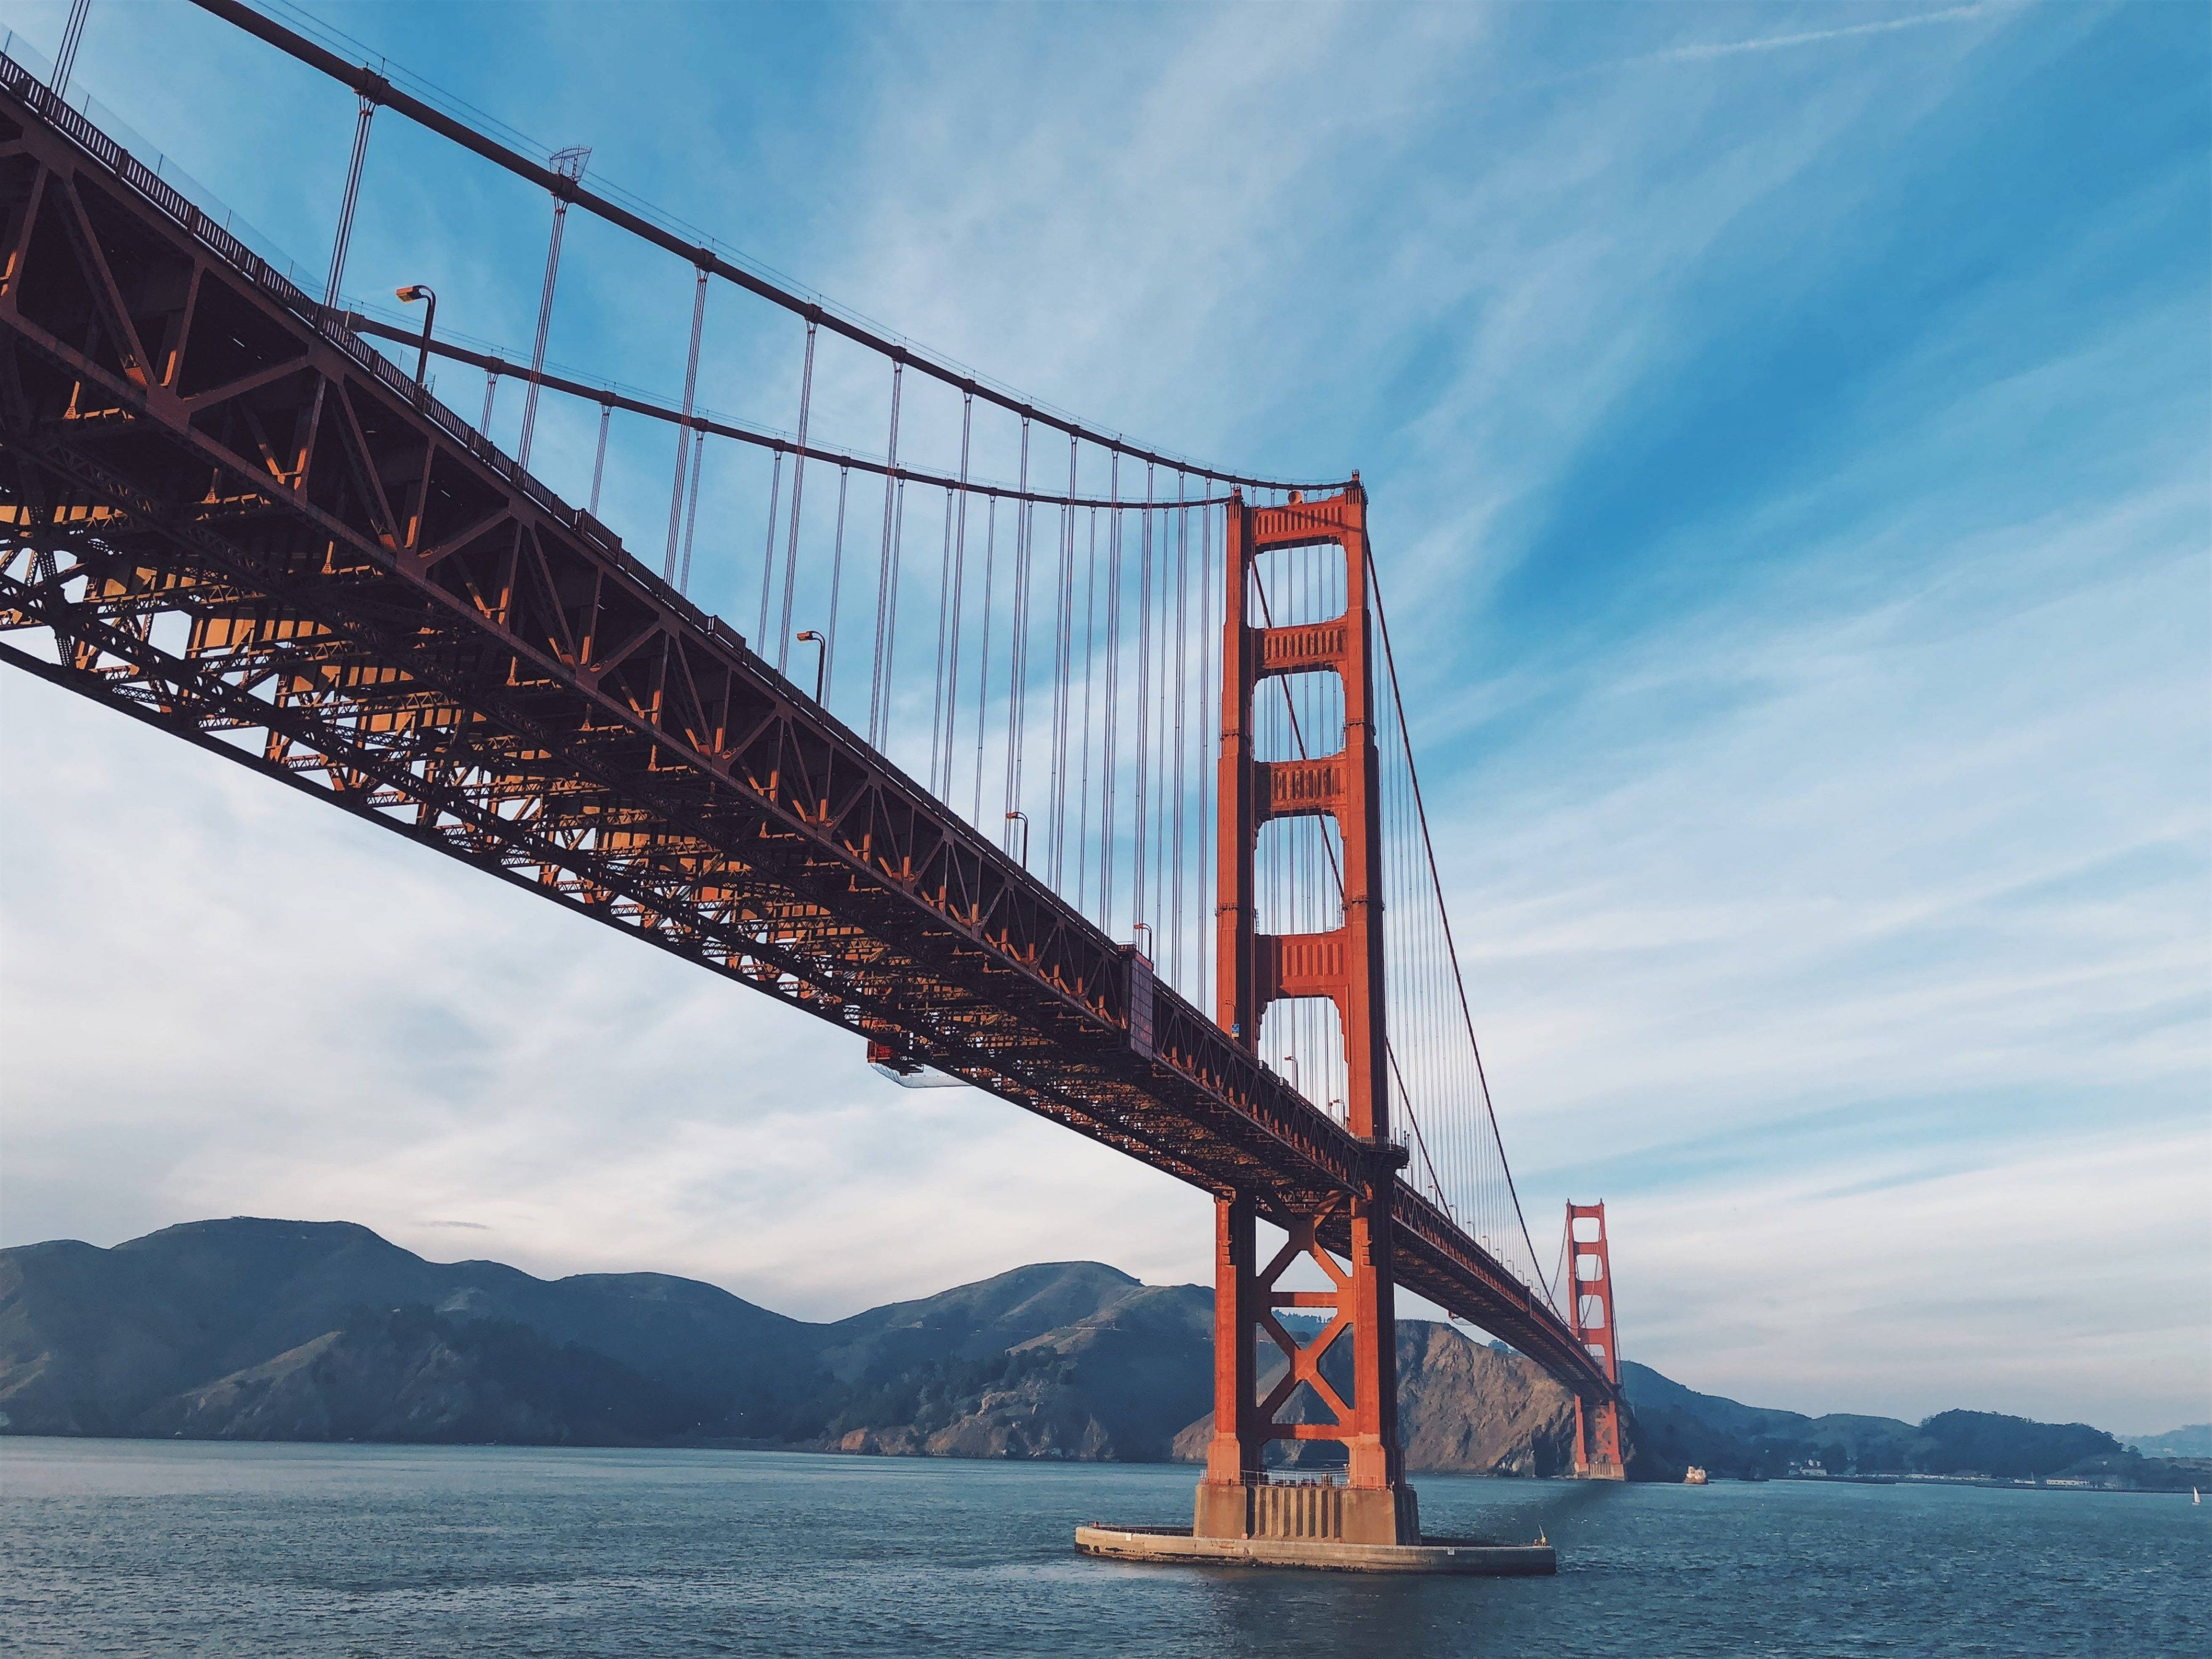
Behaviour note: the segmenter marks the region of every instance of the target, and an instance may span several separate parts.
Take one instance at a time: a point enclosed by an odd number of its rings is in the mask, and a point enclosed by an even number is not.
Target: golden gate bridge
[[[1395,1291],[1401,1285],[1510,1342],[1573,1393],[1577,1474],[1622,1478],[1621,1401],[1603,1206],[1570,1206],[1559,1264],[1547,1274],[1531,1240],[1498,1133],[1414,763],[1358,480],[1291,480],[1224,470],[1088,426],[779,283],[590,178],[587,150],[532,153],[398,75],[232,0],[196,3],[354,92],[358,119],[332,254],[319,295],[165,165],[111,137],[69,85],[80,15],[55,70],[0,63],[0,659],[811,1013],[861,1041],[880,1070],[968,1082],[1212,1193],[1217,1212],[1216,1427],[1194,1512],[1200,1538],[1419,1544],[1395,1427]],[[438,337],[428,289],[419,330],[348,308],[341,289],[374,116],[389,110],[547,192],[552,219],[532,353],[522,362]],[[672,404],[546,367],[567,216],[579,210],[683,262],[690,286],[685,390]],[[804,366],[790,431],[712,416],[697,398],[708,295],[718,283],[782,322]],[[691,598],[708,446],[767,464],[750,636]],[[597,518],[614,417],[669,428],[674,475],[656,569]],[[545,393],[597,406],[588,506],[574,507],[528,468]],[[1270,1443],[1339,1442],[1345,1474],[1325,1504],[1269,1474]],[[431,392],[432,357],[486,376],[473,425]],[[513,455],[488,435],[507,381],[525,399]],[[825,341],[877,368],[870,393],[847,362],[816,386]],[[882,446],[826,434],[831,416],[872,415]],[[744,556],[734,523],[708,514],[709,557]],[[917,434],[939,440],[957,461],[914,465]],[[1260,1344],[1285,1364],[1262,1394]],[[1286,1235],[1262,1261],[1257,1222]]]

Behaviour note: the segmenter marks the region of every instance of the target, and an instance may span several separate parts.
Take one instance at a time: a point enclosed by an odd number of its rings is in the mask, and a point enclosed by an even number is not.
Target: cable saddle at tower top
[[[193,0],[193,3],[451,141],[615,225],[780,307],[945,384],[1101,448],[1232,485],[1260,489],[1322,491],[1337,487],[1328,483],[1265,478],[1206,465],[1193,459],[1128,443],[945,358],[930,354],[852,312],[763,274],[764,268],[726,256],[717,243],[627,192],[582,185],[483,128],[489,123],[482,112],[405,71],[378,54],[376,70],[353,62],[336,50],[238,0]],[[325,37],[365,53],[362,44],[276,0],[283,10]],[[529,148],[550,157],[556,153],[526,139]],[[447,112],[440,102],[467,112],[469,119]]]

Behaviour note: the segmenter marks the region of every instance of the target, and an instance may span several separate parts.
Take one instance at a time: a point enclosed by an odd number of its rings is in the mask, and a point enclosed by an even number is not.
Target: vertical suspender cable
[[[78,52],[89,7],[89,0],[71,0],[61,45],[55,58],[52,88],[57,97],[64,97],[73,74],[74,62]]]
[[[1167,738],[1173,717],[1167,659],[1175,652],[1175,631],[1169,626],[1170,591],[1168,587],[1168,532],[1176,523],[1165,506],[1155,512],[1155,537],[1159,544],[1159,585],[1154,602],[1158,615],[1152,632],[1152,935],[1164,940],[1168,932],[1168,864],[1172,850],[1168,843],[1168,776],[1170,773],[1170,746]]]
[[[1092,692],[1097,565],[1097,508],[1092,507],[1089,514],[1089,548],[1087,558],[1082,717],[1079,726],[1083,738],[1079,770],[1079,811],[1077,828],[1079,861],[1075,888],[1079,909],[1087,888],[1089,836],[1088,811],[1091,789],[1091,753],[1092,730]]]
[[[692,549],[701,482],[702,475],[706,434],[702,429],[695,437],[688,494],[689,497],[678,584],[678,592],[688,594],[692,565]]]
[[[767,658],[769,605],[780,503],[780,483],[784,450],[779,445],[774,453],[759,611],[754,649],[763,657]]]
[[[596,519],[599,514],[612,405],[604,403],[602,406],[588,513]]]
[[[1101,861],[1098,923],[1118,936],[1112,918],[1115,816],[1115,756],[1118,706],[1121,519],[1118,497],[1119,450],[1113,452],[1109,506],[1106,656],[1101,776]]]
[[[486,391],[478,429],[488,440],[499,378],[496,368],[488,368],[486,373]]]
[[[708,276],[706,267],[696,268],[694,304],[678,446],[663,579],[674,582],[678,547],[679,518],[683,502],[691,432],[690,422],[693,414]]]
[[[569,198],[556,191],[521,428],[516,458],[519,465],[527,467],[534,436],[534,429]],[[582,177],[591,152],[587,147],[574,147],[556,153],[552,159],[557,178],[573,184]]]
[[[783,593],[776,657],[778,673],[786,673],[791,641],[797,556],[801,525],[804,476],[811,405],[811,395],[818,321],[810,315],[806,327],[801,398],[793,467],[793,490],[783,580]]]
[[[1200,1006],[1212,1016],[1216,1008],[1216,941],[1209,921],[1218,922],[1220,896],[1218,884],[1213,792],[1216,778],[1215,756],[1223,690],[1213,663],[1218,650],[1212,621],[1214,591],[1211,531],[1213,508],[1201,507],[1200,513],[1199,774],[1200,787],[1197,873],[1201,904],[1201,929],[1199,959],[1203,992]],[[1212,479],[1201,477],[1201,496],[1212,495]],[[1202,902],[1206,893],[1212,892],[1216,902],[1209,906]]]
[[[1073,501],[1076,493],[1079,440],[1071,436],[1068,501],[1060,508],[1061,528],[1054,672],[1054,739],[1051,781],[1050,882],[1055,891],[1060,889],[1064,868],[1068,728],[1072,643],[1073,553],[1075,536]]]
[[[835,665],[842,573],[842,543],[844,538],[849,467],[841,465],[833,550],[828,619],[824,647],[822,678],[823,707],[828,707]]]
[[[945,489],[940,565],[939,605],[936,672],[933,690],[933,722],[927,785],[930,793],[943,799],[939,779],[940,752],[943,746],[944,686],[951,574],[954,490],[949,485]]]
[[[1034,504],[1026,499],[1030,430],[1030,419],[1025,415],[1022,422],[1017,509],[1014,589],[1006,714],[1007,756],[1003,811],[1009,814],[1024,808],[1022,773],[1024,745],[1030,599],[1030,572],[1034,550]],[[1002,817],[1008,853],[1012,853],[1013,819]]]
[[[902,477],[896,489],[890,550],[890,578],[888,610],[880,667],[884,686],[882,731],[877,747],[887,744],[897,614],[900,597],[902,550],[905,480]]]
[[[958,586],[955,573],[954,491],[947,488],[940,566],[939,610],[936,675],[933,695],[933,724],[928,787],[941,800],[950,787],[950,740],[946,729],[946,673],[948,646],[957,653]],[[971,432],[972,394],[963,394],[957,512],[963,544],[967,479]]]
[[[969,475],[973,392],[963,392],[960,483],[952,559],[947,672],[944,678],[945,708],[944,772],[940,799],[950,799],[953,781],[958,690],[960,684],[959,651],[963,614],[964,588],[965,526],[969,506]]]
[[[1171,518],[1164,505],[1154,513],[1158,555],[1158,617],[1155,630],[1155,726],[1152,846],[1153,866],[1152,890],[1153,939],[1162,939],[1170,921],[1167,873],[1170,848],[1169,836],[1170,816],[1169,801],[1170,698],[1168,665],[1174,641],[1170,626],[1169,538]]]
[[[976,733],[970,821],[977,829],[981,827],[981,806],[988,708],[988,672],[995,574],[995,533],[998,496],[994,492],[987,500],[987,549],[982,605],[982,623],[977,680]]]
[[[1176,644],[1176,672],[1174,698],[1175,778],[1172,820],[1173,844],[1172,907],[1174,946],[1170,967],[1171,981],[1188,994],[1188,987],[1182,979],[1182,947],[1188,924],[1184,896],[1185,856],[1187,849],[1185,811],[1188,786],[1186,727],[1188,698],[1188,508],[1181,505],[1187,494],[1187,476],[1179,470],[1176,550],[1176,580],[1174,635]]]
[[[368,97],[359,96],[356,127],[331,256],[324,303],[326,309],[337,307],[348,255],[372,119],[378,105]],[[69,42],[68,51],[73,65],[75,42]],[[81,34],[82,18],[72,19]],[[58,66],[58,76],[64,71]]]
[[[1146,468],[1146,506],[1140,518],[1138,639],[1137,729],[1133,801],[1133,916],[1135,923],[1147,922],[1147,827],[1149,745],[1151,737],[1152,523],[1153,465],[1148,462]],[[1157,935],[1152,939],[1152,952],[1158,954]]]
[[[1474,1057],[1483,1103],[1508,1192],[1512,1194],[1513,1211],[1532,1263],[1540,1260],[1528,1235],[1526,1221],[1512,1185],[1480,1057],[1465,988],[1447,914],[1443,909],[1440,879],[1423,798],[1407,737],[1406,743],[1408,777],[1431,878],[1443,919],[1442,931],[1462,1015]],[[1405,732],[1404,708],[1378,580],[1372,585],[1379,632],[1382,641],[1384,665],[1401,732]]]
[[[903,489],[896,468],[903,360],[894,360],[891,386],[890,426],[884,478],[883,521],[878,558],[878,583],[875,614],[874,655],[872,672],[867,733],[871,745],[881,750],[884,738],[885,677],[889,656],[886,633],[895,583],[892,554],[895,491]]]

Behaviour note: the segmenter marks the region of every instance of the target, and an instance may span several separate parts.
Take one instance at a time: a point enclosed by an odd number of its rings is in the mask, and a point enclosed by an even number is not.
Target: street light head
[[[818,630],[806,629],[798,634],[795,637],[798,641],[807,641],[822,642],[824,637]]]
[[[430,289],[426,286],[419,284],[410,284],[396,289],[396,297],[404,303],[410,303],[425,300],[434,297]]]

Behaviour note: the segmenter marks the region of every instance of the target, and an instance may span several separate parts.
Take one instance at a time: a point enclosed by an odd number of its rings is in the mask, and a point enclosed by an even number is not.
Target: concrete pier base
[[[1232,1482],[1201,1481],[1196,1487],[1194,1533],[1199,1539],[1271,1539],[1367,1545],[1419,1544],[1422,1536],[1416,1493],[1403,1482],[1366,1489],[1327,1480],[1245,1479]]]
[[[1288,1567],[1334,1571],[1474,1574],[1494,1576],[1548,1575],[1557,1571],[1555,1551],[1547,1544],[1511,1545],[1477,1540],[1424,1537],[1419,1543],[1373,1544],[1320,1539],[1199,1537],[1189,1528],[1113,1527],[1093,1523],[1077,1528],[1074,1543],[1079,1553],[1121,1561],[1192,1565]]]

